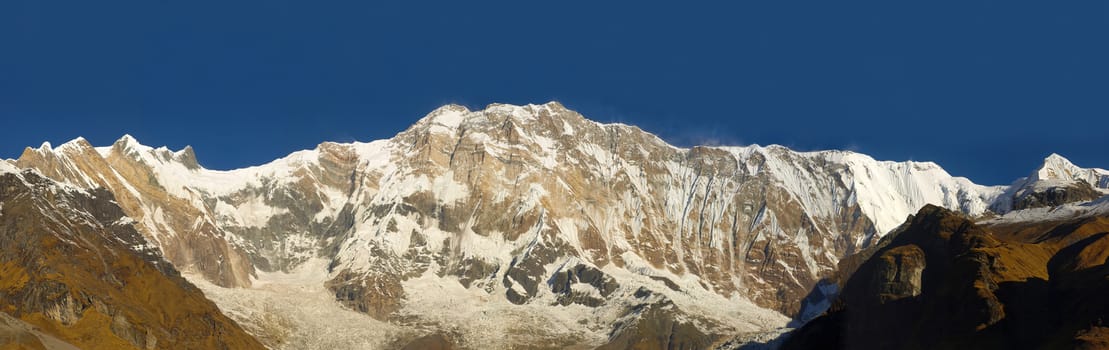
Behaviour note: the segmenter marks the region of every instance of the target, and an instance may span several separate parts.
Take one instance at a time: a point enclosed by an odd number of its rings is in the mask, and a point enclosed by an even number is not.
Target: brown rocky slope
[[[25,348],[41,348],[42,342],[28,338],[28,334],[46,334],[83,349],[262,349],[261,345],[225,316],[197,289],[182,278],[134,228],[109,192],[102,190],[87,191],[57,184],[32,171],[17,172],[0,170],[0,311],[15,318],[14,323],[32,325],[36,330],[16,332],[14,340],[23,339]]]
[[[1104,297],[1109,291],[1109,268],[1106,263],[1109,252],[1109,217],[1097,216],[1035,222],[999,224],[976,224],[964,216],[929,205],[912,218],[904,230],[887,236],[888,242],[862,263],[846,281],[842,293],[827,312],[796,331],[785,342],[783,349],[840,348],[867,349],[995,348],[1040,349],[1069,348],[1100,349],[1109,347],[1109,331],[1102,322],[1109,314],[1109,302]]]

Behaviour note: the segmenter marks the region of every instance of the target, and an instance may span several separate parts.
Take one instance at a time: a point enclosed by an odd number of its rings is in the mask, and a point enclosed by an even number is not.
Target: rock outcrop
[[[1074,203],[1091,201],[1100,198],[1106,194],[1096,189],[1084,180],[1075,180],[1077,181],[1059,184],[1032,186],[1023,189],[1014,194],[1012,210],[1019,210],[1037,208],[1054,207],[1070,203]]]

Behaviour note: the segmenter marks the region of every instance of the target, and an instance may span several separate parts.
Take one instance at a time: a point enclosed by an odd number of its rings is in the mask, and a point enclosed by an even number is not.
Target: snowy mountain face
[[[1025,189],[1057,183],[1086,183],[1103,192],[1109,184],[1109,171],[1079,168],[1057,156],[1049,157],[1043,169],[1011,186],[982,186],[948,174],[935,163],[878,161],[861,154],[843,151],[797,152],[778,146],[676,148],[633,126],[595,123],[554,102],[542,105],[492,105],[478,112],[454,105],[441,107],[393,138],[366,143],[325,143],[264,165],[226,172],[201,168],[190,148],[177,152],[144,146],[128,135],[109,147],[94,148],[81,138],[57,147],[28,148],[15,164],[82,188],[107,187],[144,235],[161,248],[166,258],[200,285],[228,312],[270,345],[313,344],[302,334],[271,335],[259,314],[311,314],[281,306],[271,312],[243,298],[280,298],[276,290],[306,290],[333,298],[312,307],[354,310],[366,316],[364,322],[383,330],[368,347],[390,346],[436,333],[463,347],[571,346],[630,346],[652,334],[696,342],[783,326],[815,283],[834,269],[838,260],[869,245],[928,203],[973,216],[1012,211]],[[1089,200],[1086,196],[1041,196],[1051,202]],[[293,320],[281,327],[311,327]]]
[[[1101,190],[1109,190],[1109,170],[1080,168],[1058,154],[1053,154],[1045,159],[1044,165],[1033,174],[1029,179],[1032,181],[1039,181],[1069,183],[1079,181],[1083,181]]]
[[[1044,160],[1043,165],[1029,176],[1015,181],[1009,188],[1006,195],[994,205],[993,210],[1002,213],[1014,210],[1020,210],[1036,208],[1048,208],[1070,203],[1095,200],[1109,193],[1109,171],[1095,168],[1080,168],[1061,156],[1054,153]]]

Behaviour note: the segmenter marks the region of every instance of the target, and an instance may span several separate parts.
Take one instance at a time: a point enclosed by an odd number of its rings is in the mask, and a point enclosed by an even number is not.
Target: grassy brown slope
[[[176,270],[149,248],[142,236],[130,225],[119,221],[124,215],[107,191],[80,192],[62,189],[33,173],[0,175],[0,201],[4,202],[0,215],[0,310],[37,327],[44,332],[84,349],[263,349],[260,344],[224,315],[196,288],[180,277]]]

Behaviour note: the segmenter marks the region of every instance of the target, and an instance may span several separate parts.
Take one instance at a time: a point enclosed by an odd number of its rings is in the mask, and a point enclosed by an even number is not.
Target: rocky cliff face
[[[216,172],[200,167],[191,148],[176,152],[144,146],[127,136],[110,147],[96,148],[79,139],[55,148],[28,149],[16,164],[83,188],[105,187],[114,194],[145,237],[157,244],[176,267],[221,286],[250,287],[252,275],[295,272],[323,259],[324,287],[343,305],[389,323],[422,326],[439,334],[443,324],[467,325],[443,336],[470,348],[488,345],[479,340],[492,337],[505,343],[573,339],[564,346],[608,344],[651,323],[648,316],[661,310],[706,335],[748,332],[784,324],[817,281],[830,275],[841,258],[861,251],[929,202],[975,217],[1013,197],[1009,187],[984,187],[950,175],[934,163],[877,161],[864,155],[845,151],[797,152],[778,146],[676,148],[633,126],[595,123],[556,103],[526,106],[492,105],[476,112],[456,105],[441,107],[391,139],[364,143],[326,143],[261,166]],[[503,302],[508,312],[455,319],[430,318],[428,307],[449,296],[426,292],[459,288],[479,310],[494,310]],[[531,340],[513,337],[516,325],[533,333]]]
[[[1020,210],[1036,208],[1051,208],[1070,203],[1091,201],[1100,198],[1106,194],[1093,187],[1082,179],[1077,181],[1060,184],[1034,186],[1017,191],[1014,196],[1012,206],[1012,210]]]
[[[37,149],[27,148],[15,163],[17,167],[35,169],[51,179],[88,189],[101,188],[109,190],[129,217],[136,221],[135,226],[149,240],[153,242],[176,267],[189,271],[197,271],[213,282],[225,286],[248,286],[253,266],[239,247],[229,243],[216,223],[202,219],[206,216],[194,203],[195,198],[187,192],[171,191],[149,163],[160,162],[172,163],[188,170],[197,166],[190,148],[174,153],[164,149],[153,149],[141,145],[128,135],[107,148],[95,149],[83,138],[76,139],[55,149],[46,144]]]
[[[221,313],[199,290],[183,279],[171,265],[161,257],[157,247],[150,244],[136,231],[110,192],[102,189],[86,190],[57,184],[33,171],[20,171],[0,163],[0,312],[7,314],[5,324],[18,332],[12,336],[31,347],[66,347],[66,343],[85,349],[172,349],[187,348],[242,349],[261,348],[260,344]],[[23,324],[34,325],[29,331]]]
[[[910,221],[906,229],[891,236],[888,245],[876,251],[846,281],[842,293],[825,314],[813,320],[787,338],[783,349],[836,348],[865,349],[990,348],[1105,348],[1109,338],[1101,321],[1109,312],[1102,297],[1106,291],[1105,246],[1109,229],[1108,208],[1097,208],[1077,217],[1018,222],[998,220],[977,224],[956,213],[930,206],[923,209]]]

